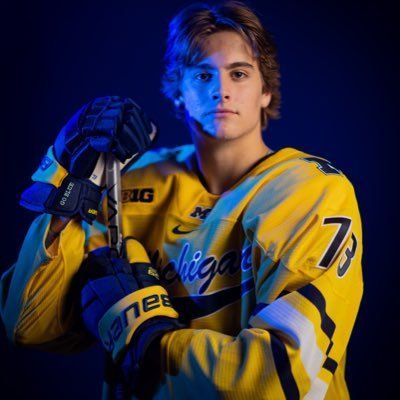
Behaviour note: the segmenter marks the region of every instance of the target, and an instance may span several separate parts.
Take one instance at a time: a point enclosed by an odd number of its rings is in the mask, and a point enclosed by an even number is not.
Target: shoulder
[[[292,148],[285,148],[278,151],[272,156],[276,158],[273,166],[274,172],[272,179],[268,179],[264,182],[271,181],[271,183],[279,184],[284,188],[295,190],[312,186],[334,190],[335,187],[344,188],[352,188],[352,184],[341,169],[335,163],[324,157],[314,155]]]
[[[319,207],[329,207],[338,208],[355,196],[352,184],[342,171],[332,162],[325,157],[317,156],[292,148],[285,148],[273,154],[265,171],[260,170],[261,181],[257,191],[249,204],[248,210],[253,216],[285,204],[289,208],[298,210]]]
[[[284,149],[276,154],[277,158],[272,166],[265,170],[263,180],[248,205],[243,216],[243,228],[251,241],[255,240],[262,249],[274,260],[278,260],[291,248],[299,248],[297,244],[301,243],[301,255],[313,248],[321,248],[318,244],[332,239],[331,229],[336,229],[344,221],[350,224],[357,237],[361,239],[361,222],[353,186],[341,170],[325,158],[308,154],[294,149]],[[286,262],[285,265],[300,265],[301,263]],[[330,229],[324,229],[326,224]]]

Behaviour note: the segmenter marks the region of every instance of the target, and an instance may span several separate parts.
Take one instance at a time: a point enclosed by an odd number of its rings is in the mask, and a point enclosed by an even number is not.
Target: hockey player
[[[362,244],[360,217],[353,188],[343,173],[326,160],[288,147],[274,152],[264,142],[261,135],[270,118],[277,117],[280,100],[279,71],[275,48],[255,14],[244,4],[231,2],[212,7],[202,4],[183,9],[170,24],[163,89],[188,127],[193,143],[173,149],[148,150],[151,124],[144,112],[128,99],[113,97],[96,99],[81,109],[62,130],[33,178],[35,182],[22,196],[23,206],[43,212],[32,224],[15,265],[5,272],[1,280],[1,312],[9,337],[17,344],[64,352],[85,349],[96,337],[113,359],[133,397],[169,398],[284,399],[345,399],[349,397],[344,375],[346,349],[359,307],[363,288],[361,266]],[[122,217],[128,260],[113,258],[107,247],[106,230],[99,207],[103,190],[90,180],[100,153],[113,152],[122,162],[138,152],[143,154],[122,177]]]

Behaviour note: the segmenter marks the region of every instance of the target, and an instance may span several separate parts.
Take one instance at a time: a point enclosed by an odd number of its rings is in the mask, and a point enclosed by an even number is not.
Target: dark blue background
[[[392,367],[397,362],[398,331],[394,329],[398,314],[398,259],[395,245],[397,216],[396,129],[399,60],[398,45],[395,41],[395,9],[386,1],[324,1],[252,1],[269,30],[273,32],[277,42],[282,66],[282,119],[272,122],[265,136],[268,145],[275,149],[290,146],[327,158],[346,173],[355,186],[363,219],[365,295],[349,348],[347,378],[354,399],[388,397],[397,378]],[[1,134],[1,271],[13,263],[33,214],[17,206],[18,196],[29,183],[29,178],[58,131],[76,109],[94,97],[112,94],[132,96],[160,126],[160,146],[172,146],[188,142],[189,137],[182,124],[175,120],[172,109],[160,93],[160,79],[163,67],[162,60],[168,21],[186,1],[138,2],[118,1],[105,5],[92,1],[74,5],[70,2],[57,2],[53,5],[40,1],[3,7],[1,30],[2,101]],[[0,328],[0,398],[75,399],[99,398],[103,356],[96,347],[80,355],[62,356],[15,348],[5,341],[3,328]]]

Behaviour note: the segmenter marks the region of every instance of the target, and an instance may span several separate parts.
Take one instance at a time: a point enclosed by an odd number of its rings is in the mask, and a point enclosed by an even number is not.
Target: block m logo
[[[192,217],[204,220],[211,211],[213,209],[209,208],[203,208],[199,206],[198,205],[190,215]]]

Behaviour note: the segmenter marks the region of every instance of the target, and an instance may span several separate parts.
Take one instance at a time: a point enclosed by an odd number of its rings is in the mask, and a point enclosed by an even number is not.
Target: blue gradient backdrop
[[[395,9],[388,1],[251,1],[261,15],[266,26],[275,36],[282,66],[282,84],[283,100],[281,120],[272,122],[265,135],[268,145],[275,149],[292,146],[329,159],[348,176],[356,188],[364,225],[364,257],[365,295],[349,348],[347,377],[353,398],[390,398],[397,377],[392,366],[398,358],[395,354],[398,341],[395,321],[398,315],[398,259],[395,245],[397,217],[396,176],[396,125],[399,60],[395,37]],[[61,127],[78,107],[94,97],[112,94],[131,96],[150,114],[160,127],[160,146],[172,146],[188,142],[189,138],[184,126],[174,118],[172,108],[159,92],[168,20],[188,1],[132,2],[115,0],[112,5],[91,1],[78,3],[62,2],[53,5],[40,1],[3,6],[1,30],[2,101],[1,134],[1,239],[0,272],[14,262],[28,226],[34,215],[18,206],[17,200],[45,151]],[[0,399],[99,399],[103,359],[98,347],[70,357],[16,348],[7,343],[2,326],[0,332]]]

